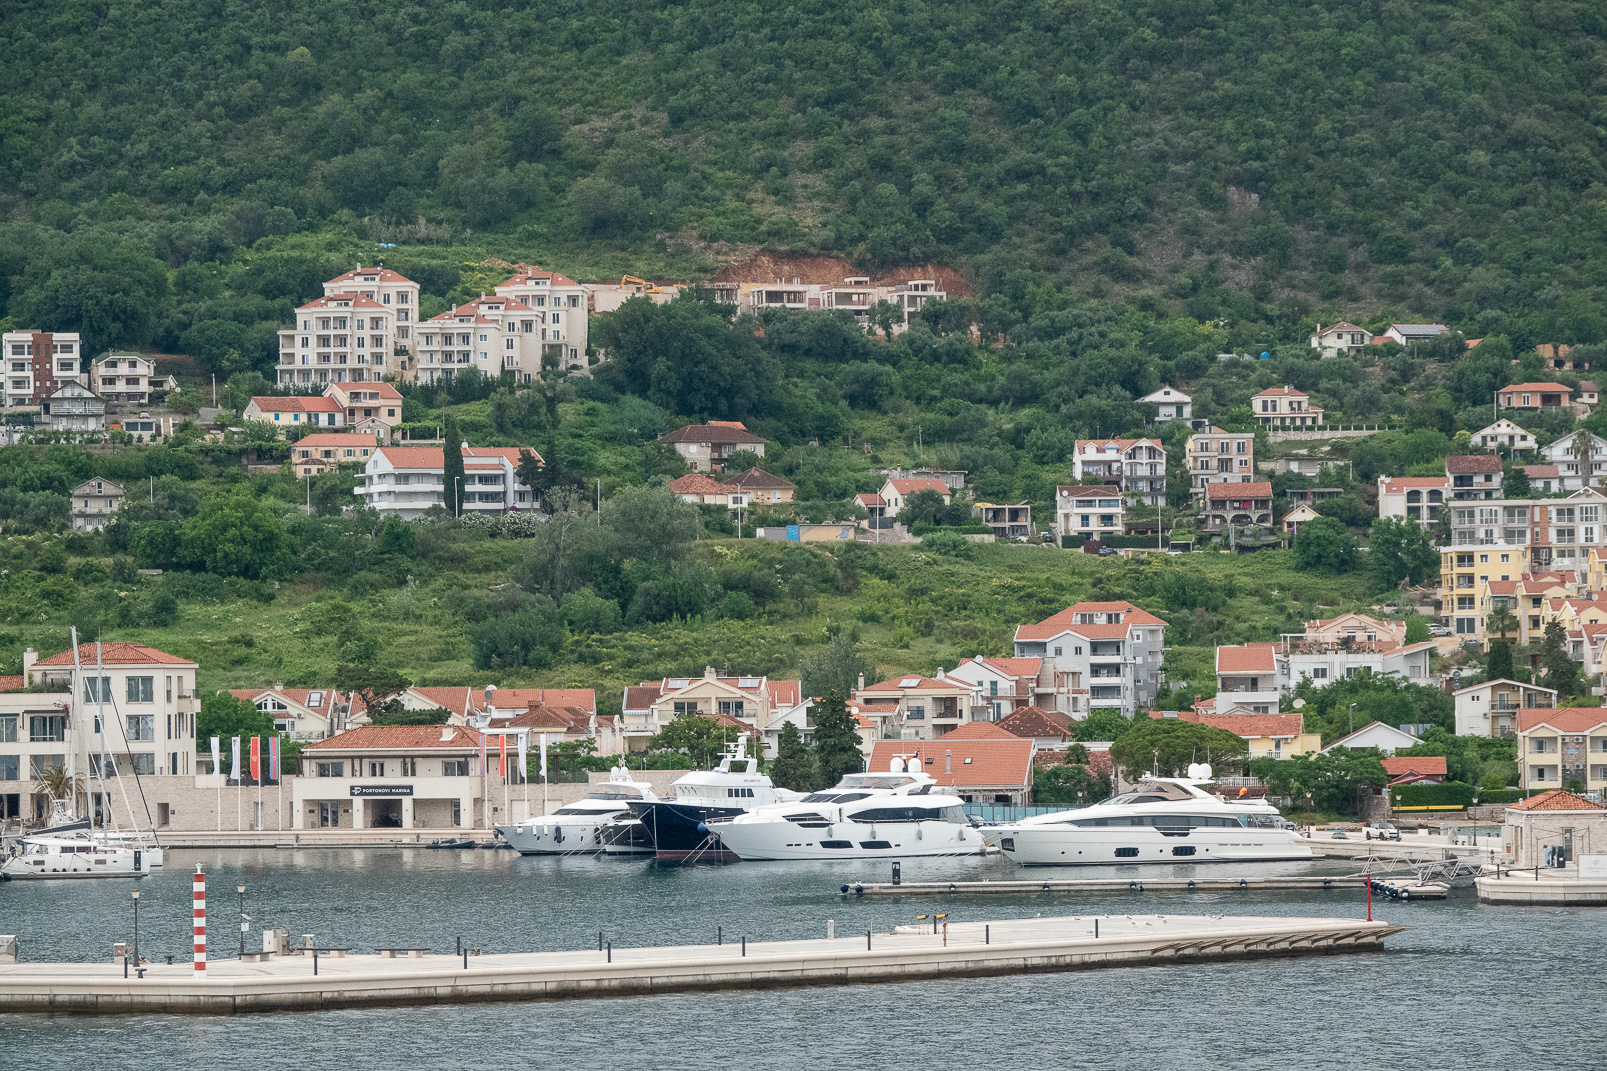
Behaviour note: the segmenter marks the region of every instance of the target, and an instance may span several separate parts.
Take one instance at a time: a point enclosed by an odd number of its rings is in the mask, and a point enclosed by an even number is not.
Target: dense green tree
[[[465,474],[459,425],[455,417],[449,416],[444,421],[444,441],[443,446],[444,464],[443,487],[443,505],[449,515],[456,517],[463,515],[463,497],[465,493]]]
[[[1405,643],[1410,644],[1427,642],[1432,639],[1427,618],[1420,614],[1413,613],[1406,618]]]
[[[1381,591],[1397,587],[1403,580],[1410,584],[1421,585],[1436,580],[1439,572],[1439,554],[1428,532],[1412,519],[1381,518],[1373,522],[1370,533],[1367,566],[1376,588]]]
[[[1075,740],[1082,742],[1107,742],[1117,740],[1133,728],[1134,722],[1116,710],[1106,709],[1097,709],[1090,712],[1087,718],[1073,723],[1072,732]]]
[[[1489,645],[1485,676],[1487,680],[1512,679],[1513,669],[1513,661],[1511,645],[1498,639]]]
[[[1263,757],[1250,761],[1249,770],[1267,785],[1270,795],[1291,799],[1297,807],[1308,806],[1323,812],[1358,816],[1365,794],[1383,787],[1389,779],[1375,749],[1356,751],[1342,747],[1329,751],[1277,759]]]
[[[151,341],[169,294],[165,268],[147,249],[101,234],[83,233],[61,244],[47,243],[13,284],[9,313],[19,322],[57,331],[77,331],[83,335],[83,356],[97,355],[108,348],[140,345]]]
[[[820,777],[819,765],[814,751],[806,745],[796,724],[788,720],[783,726],[779,738],[776,758],[770,763],[769,774],[776,786],[807,793],[819,787]]]
[[[799,665],[801,685],[805,696],[847,695],[853,692],[862,676],[867,684],[877,683],[875,663],[860,652],[858,643],[848,634],[840,631],[831,636],[823,646],[811,649],[802,655]]]
[[[222,742],[224,762],[228,762],[229,737],[272,736],[276,733],[273,715],[257,710],[254,705],[227,692],[220,691],[213,694],[203,695],[196,721],[196,739],[199,752],[209,751],[211,737],[218,737]]]
[[[399,715],[402,709],[397,697],[413,685],[411,681],[393,668],[368,662],[361,663],[343,662],[338,664],[334,674],[334,683],[337,688],[353,697],[353,712],[367,711],[371,718]]]
[[[540,668],[550,664],[562,649],[565,641],[565,631],[557,606],[545,595],[525,595],[518,607],[510,612],[496,614],[469,626],[469,637],[474,649],[474,665],[479,669]]]
[[[1113,791],[1108,778],[1097,776],[1084,764],[1069,763],[1036,769],[1033,776],[1032,799],[1034,806],[1074,807],[1090,805],[1108,798]]]
[[[1147,772],[1162,776],[1177,776],[1193,762],[1212,763],[1220,773],[1229,765],[1242,762],[1249,747],[1244,739],[1225,730],[1174,718],[1136,718],[1130,729],[1115,740],[1111,747],[1112,760],[1129,780],[1136,780]]]
[[[1546,625],[1541,646],[1540,657],[1543,679],[1546,686],[1557,690],[1559,706],[1566,699],[1580,695],[1582,690],[1580,664],[1569,654],[1567,632],[1558,621],[1552,621]]]
[[[1354,567],[1356,556],[1355,541],[1342,523],[1332,517],[1320,517],[1302,525],[1294,541],[1293,548],[1296,567],[1304,570],[1335,573],[1347,572]]]
[[[277,514],[263,501],[244,493],[233,493],[204,499],[196,516],[185,523],[178,534],[177,557],[190,568],[224,576],[239,576],[251,579],[272,579],[283,575],[291,566],[294,556],[287,533]],[[144,557],[143,528],[136,536],[135,557]]]
[[[813,707],[814,721],[813,742],[818,764],[821,784],[828,787],[836,785],[845,774],[863,772],[865,765],[859,735],[842,693],[832,692],[823,696]]]
[[[702,301],[685,297],[659,306],[644,298],[628,300],[617,312],[596,322],[594,343],[607,349],[611,358],[598,374],[666,409],[704,419],[742,420],[767,410],[777,374],[754,335],[758,325],[749,319],[733,323]]]
[[[724,725],[712,718],[693,715],[674,717],[647,741],[649,750],[679,752],[688,755],[697,768],[710,768],[718,762],[727,745],[734,743],[742,731],[734,726]]]

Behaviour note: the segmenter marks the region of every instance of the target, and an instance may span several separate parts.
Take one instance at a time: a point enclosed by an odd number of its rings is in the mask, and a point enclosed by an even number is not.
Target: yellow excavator
[[[643,288],[643,293],[647,295],[654,295],[663,293],[662,288],[642,278],[625,275],[621,279],[621,285],[636,284]]]

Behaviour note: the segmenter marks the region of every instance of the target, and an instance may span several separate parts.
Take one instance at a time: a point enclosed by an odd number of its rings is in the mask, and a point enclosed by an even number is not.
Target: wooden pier
[[[609,997],[658,992],[855,984],[1168,964],[1182,962],[1380,951],[1385,938],[1404,929],[1381,921],[1329,918],[1119,915],[1022,919],[898,927],[897,932],[771,942],[731,939],[724,944],[483,955],[429,954],[414,958],[355,955],[275,955],[261,961],[211,960],[202,976],[187,964],[145,966],[143,978],[124,978],[124,967],[111,963],[0,963],[0,1011],[105,1014],[166,1012],[210,1014],[295,1009]]]

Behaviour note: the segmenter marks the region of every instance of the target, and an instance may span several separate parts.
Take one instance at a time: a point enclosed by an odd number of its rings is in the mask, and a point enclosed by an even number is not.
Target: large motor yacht
[[[162,864],[162,849],[116,835],[105,835],[99,830],[80,829],[76,831],[47,831],[21,837],[14,853],[0,863],[0,880],[58,879],[143,876]]]
[[[658,798],[649,784],[632,779],[627,769],[621,764],[610,771],[609,779],[581,800],[561,806],[554,812],[516,824],[497,826],[496,830],[514,849],[525,855],[595,853],[604,849],[603,830],[615,819],[629,816],[630,801],[652,801]]]
[[[833,788],[804,796],[801,800],[760,807],[735,817],[710,819],[706,825],[727,849],[743,860],[812,860],[977,855],[988,851],[986,843],[964,814],[962,799],[941,788],[925,773],[905,770],[903,759],[894,757],[887,772],[848,774]]]
[[[724,847],[708,823],[714,819],[729,818],[768,804],[799,799],[801,794],[775,787],[769,778],[757,771],[757,759],[745,756],[747,734],[743,734],[715,769],[688,773],[674,782],[672,798],[655,801],[631,801],[630,810],[652,842],[657,860],[669,863],[734,863],[738,857]]]
[[[1213,781],[1209,764],[1190,765],[1187,778],[1149,777],[1135,789],[1087,807],[1051,813],[982,829],[985,837],[1007,857],[1023,865],[1058,865],[1253,862],[1311,859],[1313,853],[1291,825],[1265,800],[1228,801],[1205,790]]]

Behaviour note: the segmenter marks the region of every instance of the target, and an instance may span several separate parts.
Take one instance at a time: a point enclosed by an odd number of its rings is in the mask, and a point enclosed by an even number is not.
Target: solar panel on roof
[[[903,688],[916,687],[920,682],[920,678],[916,677],[911,677],[900,680],[899,687]]]
[[[738,680],[738,688],[758,688],[762,683],[762,678],[756,677],[743,677]]]

